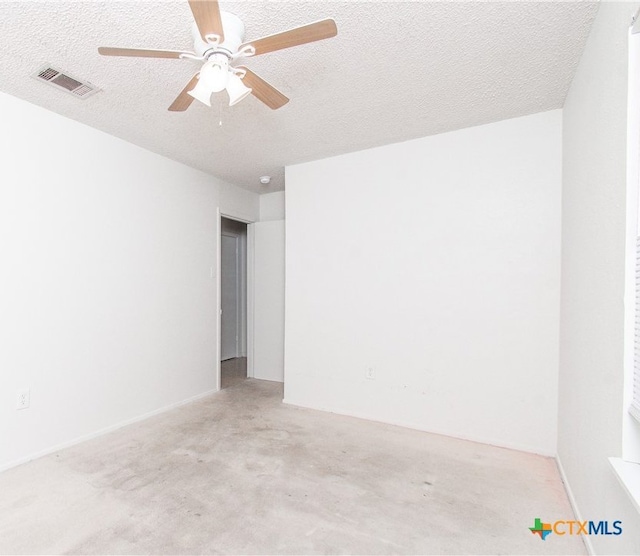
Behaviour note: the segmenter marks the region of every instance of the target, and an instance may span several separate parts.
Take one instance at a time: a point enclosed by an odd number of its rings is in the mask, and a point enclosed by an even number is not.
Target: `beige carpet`
[[[536,517],[548,521],[573,517],[552,459],[340,416],[282,405],[281,384],[248,379],[199,401],[0,474],[0,552],[14,554],[38,553],[127,554],[482,554],[584,554],[580,537],[550,535],[545,542],[529,531]]]

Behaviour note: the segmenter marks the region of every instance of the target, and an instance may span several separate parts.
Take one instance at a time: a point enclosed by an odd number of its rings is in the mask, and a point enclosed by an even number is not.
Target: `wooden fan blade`
[[[192,90],[193,90],[198,80],[199,73],[196,73],[189,82],[174,101],[168,109],[170,111],[185,111],[191,104],[195,99],[187,93]]]
[[[255,49],[255,55],[259,55],[287,48],[333,37],[337,35],[337,27],[333,18],[320,21],[245,43],[240,48],[250,45]]]
[[[195,21],[203,41],[207,42],[206,36],[214,34],[220,36],[220,43],[224,42],[224,34],[221,16],[217,0],[189,0],[189,4]]]
[[[264,103],[273,110],[280,108],[290,101],[289,99],[279,91],[247,68],[239,65],[239,69],[245,70],[246,74],[242,79],[245,84],[252,89],[252,94],[259,100]]]
[[[106,47],[99,47],[98,52],[104,56],[117,56],[138,57],[161,58],[179,58],[183,54],[191,54],[180,51],[142,49],[122,48]]]

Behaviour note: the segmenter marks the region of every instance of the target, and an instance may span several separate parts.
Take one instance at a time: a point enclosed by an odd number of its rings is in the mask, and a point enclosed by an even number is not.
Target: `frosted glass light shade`
[[[228,65],[222,66],[216,64],[216,65],[211,66],[210,71],[207,71],[206,77],[208,86],[209,85],[211,92],[219,92],[225,89],[227,85],[229,72],[228,71]]]
[[[210,88],[207,83],[200,78],[197,83],[193,90],[189,91],[188,90],[188,94],[197,100],[210,107],[211,106],[210,99],[212,92]]]
[[[222,91],[227,86],[229,78],[228,63],[228,59],[223,55],[214,55],[202,66],[197,83],[193,90],[188,92],[189,95],[210,107],[210,98],[212,93]]]
[[[230,99],[229,106],[233,106],[238,103],[251,93],[252,89],[246,86],[238,75],[232,73],[229,76],[229,80],[226,88]]]

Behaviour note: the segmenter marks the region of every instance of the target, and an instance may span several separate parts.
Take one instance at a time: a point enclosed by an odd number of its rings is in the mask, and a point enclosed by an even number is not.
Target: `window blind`
[[[633,388],[633,396],[631,406],[629,411],[634,418],[640,422],[640,237],[636,237],[635,282],[635,309],[634,332],[634,365]]]

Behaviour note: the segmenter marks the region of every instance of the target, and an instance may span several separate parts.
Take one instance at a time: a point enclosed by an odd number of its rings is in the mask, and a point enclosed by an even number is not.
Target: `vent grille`
[[[100,89],[90,83],[71,76],[67,73],[47,64],[38,69],[32,76],[38,80],[46,83],[60,90],[68,93],[80,98],[86,98],[100,91]]]
[[[97,91],[90,86],[85,84],[81,84],[81,86],[72,91],[74,95],[80,96],[81,97],[85,97]]]
[[[39,72],[38,77],[47,81],[51,80],[54,77],[59,74],[59,72],[51,68],[47,68]]]

